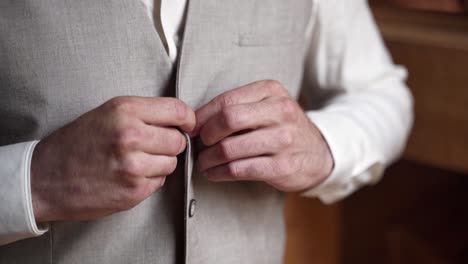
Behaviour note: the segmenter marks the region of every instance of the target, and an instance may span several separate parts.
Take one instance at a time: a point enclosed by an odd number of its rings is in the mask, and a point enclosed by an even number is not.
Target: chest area
[[[0,80],[3,97],[1,104],[3,108],[14,98],[16,105],[26,102],[33,102],[38,105],[35,111],[44,114],[43,110],[57,118],[57,124],[86,111],[115,96],[125,95],[162,96],[167,88],[174,68],[165,50],[159,35],[147,13],[147,7],[140,1],[113,0],[109,1],[33,0],[3,1],[0,5]],[[305,33],[310,19],[312,4],[309,0],[282,1],[278,0],[241,0],[237,1],[217,0],[192,0],[187,2],[182,42],[179,51],[180,57],[177,67],[177,95],[195,108],[221,93],[247,83],[264,79],[273,79],[281,81],[295,94],[300,85],[305,47]]]

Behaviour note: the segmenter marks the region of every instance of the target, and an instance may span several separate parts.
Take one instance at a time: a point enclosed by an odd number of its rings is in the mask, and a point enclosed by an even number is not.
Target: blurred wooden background
[[[392,6],[411,9],[425,10],[432,11],[443,12],[456,13],[465,12],[468,7],[468,1],[464,0],[373,0],[372,3],[382,4],[386,4]]]
[[[468,263],[468,208],[465,204],[468,200],[468,16],[465,11],[467,6],[463,0],[373,0],[372,6],[376,19],[395,61],[407,67],[410,75],[408,82],[415,98],[415,124],[403,160],[393,165],[378,185],[361,190],[342,202],[329,206],[322,205],[319,201],[292,195],[288,197],[286,211],[288,237],[285,264],[346,264],[367,263],[391,264],[422,263],[427,264]]]

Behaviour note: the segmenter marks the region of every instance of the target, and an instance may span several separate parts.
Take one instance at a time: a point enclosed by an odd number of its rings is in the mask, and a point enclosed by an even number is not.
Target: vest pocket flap
[[[247,46],[245,47],[254,46],[284,46],[298,44],[304,41],[304,33],[286,32],[288,33],[255,34],[239,34],[238,43],[239,46]]]

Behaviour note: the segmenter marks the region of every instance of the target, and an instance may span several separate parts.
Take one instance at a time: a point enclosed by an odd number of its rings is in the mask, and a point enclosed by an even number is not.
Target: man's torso
[[[311,0],[283,1],[279,0],[203,1],[193,0],[189,2],[183,43],[180,52],[180,58],[176,74],[158,35],[146,14],[145,7],[140,1],[123,1],[20,0],[0,3],[0,146],[41,138],[113,97],[124,95],[153,96],[175,95],[195,109],[217,95],[247,83],[265,79],[280,80],[295,97],[301,84],[305,45],[304,34],[311,15]],[[50,232],[40,237],[21,241],[0,247],[0,263],[183,263],[186,248],[188,263],[281,263],[284,237],[281,193],[262,183],[210,183],[195,170],[187,187],[184,182],[184,162],[180,162],[179,168],[169,177],[165,187],[131,210],[93,221],[52,223]],[[187,201],[197,200],[194,217],[187,216]],[[189,157],[196,155],[201,146],[195,142]],[[186,188],[192,190],[186,197]]]

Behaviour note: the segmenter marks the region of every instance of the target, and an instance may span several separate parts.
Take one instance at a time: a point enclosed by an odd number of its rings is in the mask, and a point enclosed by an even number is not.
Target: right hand
[[[175,98],[149,97],[116,97],[84,115],[40,141],[34,150],[31,167],[31,183],[34,214],[37,222],[43,222],[67,220],[86,220],[100,217],[132,208],[163,186],[166,177],[175,170],[177,163],[177,155],[184,151],[186,144],[186,138],[177,128],[190,133],[196,125],[195,113],[183,102]]]

